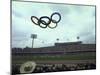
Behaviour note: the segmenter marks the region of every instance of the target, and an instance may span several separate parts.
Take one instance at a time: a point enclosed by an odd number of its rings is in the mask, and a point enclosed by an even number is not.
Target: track
[[[64,61],[66,60],[60,61],[55,61],[57,60],[53,61],[36,61],[37,64],[84,64],[91,63],[96,64],[96,60],[68,60]],[[22,65],[20,64],[15,64],[18,65]],[[25,62],[24,61],[24,63],[25,63]],[[13,65],[14,65],[14,64],[13,63]]]

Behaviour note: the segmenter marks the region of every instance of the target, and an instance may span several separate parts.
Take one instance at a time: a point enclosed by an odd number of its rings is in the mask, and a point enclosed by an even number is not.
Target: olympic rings
[[[40,24],[40,21],[38,25],[42,28],[47,28],[46,22],[43,20],[42,19]]]
[[[40,17],[40,19],[38,21],[38,25],[42,28],[47,28],[47,27],[51,22],[50,18],[46,16],[44,16]],[[44,20],[42,19],[48,19],[48,22],[47,22]],[[45,27],[41,25],[41,24],[45,25]]]
[[[55,26],[52,26],[48,25],[48,27],[52,29],[57,27],[57,23],[55,23]]]
[[[51,17],[53,23],[58,23],[61,19],[61,15],[58,13],[56,12],[52,14]],[[58,15],[59,16],[59,20],[58,21],[54,20],[53,21],[53,17],[54,15]]]
[[[34,24],[38,25],[38,21],[39,19],[35,16],[31,16],[31,20]],[[33,18],[37,20],[37,24],[33,19]]]
[[[57,27],[57,25],[60,21],[61,19],[61,15],[57,12],[53,13],[52,13],[50,17],[46,16],[39,17],[41,18],[39,19],[35,16],[31,16],[31,21],[36,25],[38,25],[42,28],[47,28],[48,27],[52,29]],[[54,18],[54,15],[58,15],[59,17],[59,19],[58,20],[54,20],[53,16]],[[50,22],[55,23],[55,26],[51,26],[50,24],[52,23]],[[36,23],[33,19],[36,19],[37,21]],[[46,19],[46,20],[45,21],[45,19]],[[47,20],[49,21],[46,21]]]

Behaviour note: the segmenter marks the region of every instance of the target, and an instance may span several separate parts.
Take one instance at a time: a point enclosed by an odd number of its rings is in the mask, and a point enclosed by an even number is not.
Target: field
[[[90,52],[86,53],[75,54],[61,55],[37,55],[39,56],[33,55],[28,55],[14,56],[12,58],[12,63],[15,64],[21,64],[28,61],[37,61],[35,62],[39,63],[39,61],[44,61],[42,62],[49,61],[62,61],[75,60],[93,60],[94,59],[95,60],[96,59],[96,55],[95,52]]]
[[[30,54],[24,55],[26,54],[14,55],[12,57],[12,74],[20,74],[20,71],[19,70],[21,65],[26,62],[29,61],[33,61],[38,65],[34,68],[36,69],[31,73],[37,73],[50,72],[65,71],[80,70],[84,70],[95,69],[96,67],[96,52],[80,52],[82,53],[77,53],[61,54],[62,55],[58,54],[50,54],[52,55],[46,54],[42,54],[38,55]]]

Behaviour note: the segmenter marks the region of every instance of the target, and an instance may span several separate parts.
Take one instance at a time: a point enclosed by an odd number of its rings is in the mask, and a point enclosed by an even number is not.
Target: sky
[[[94,44],[96,40],[95,39],[95,6],[87,6],[79,5],[61,4],[42,3],[30,2],[24,2],[12,1],[12,47],[18,47],[23,48],[27,46],[28,47],[32,47],[32,41],[31,34],[36,34],[38,38],[34,39],[34,43],[33,47],[41,47],[52,46],[57,42],[61,43],[66,42],[71,42],[82,41],[84,43]],[[58,23],[56,28],[52,29],[48,28],[48,27],[44,29],[33,23],[32,24],[31,17],[31,16],[35,16],[39,18],[42,16],[46,16],[50,17],[53,12],[59,12],[61,15],[61,21]],[[56,19],[58,19],[58,16],[53,17]],[[59,41],[57,41],[57,38],[59,38]],[[76,38],[79,36],[79,39]],[[52,23],[51,24],[52,26]]]

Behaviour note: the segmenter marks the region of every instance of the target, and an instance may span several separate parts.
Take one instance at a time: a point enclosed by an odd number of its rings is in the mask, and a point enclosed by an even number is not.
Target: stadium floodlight
[[[77,36],[77,40],[81,39],[79,38],[81,37]]]
[[[38,38],[37,37],[37,35],[35,34],[31,34],[32,42],[32,49],[33,47],[34,39]]]
[[[58,41],[59,41],[59,38],[55,39]]]

